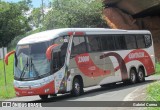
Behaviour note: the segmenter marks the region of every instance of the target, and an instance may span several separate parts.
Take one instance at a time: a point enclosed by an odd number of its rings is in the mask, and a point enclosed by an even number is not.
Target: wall
[[[136,6],[136,3],[132,4],[129,3],[132,3],[131,0],[130,1],[130,2],[123,2],[126,0],[121,0],[121,2],[118,2],[118,0],[112,0],[112,3],[111,0],[105,0],[105,2],[104,2],[106,5],[104,10],[103,11],[103,17],[109,26],[109,27],[114,28],[120,29],[137,30],[150,30],[153,36],[154,43],[155,49],[155,53],[157,58],[160,62],[160,15],[159,11],[160,12],[159,8],[154,8],[157,3],[158,2],[160,2],[160,0],[156,0],[157,2],[147,2],[146,5],[142,5],[142,8],[140,5]],[[142,0],[141,4],[145,4],[144,0]],[[135,0],[134,0],[135,2],[137,1]],[[156,1],[155,0],[151,0],[154,1]]]

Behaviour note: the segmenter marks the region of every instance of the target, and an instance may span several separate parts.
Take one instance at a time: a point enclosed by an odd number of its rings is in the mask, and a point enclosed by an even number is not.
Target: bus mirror
[[[50,62],[51,59],[52,54],[51,56],[52,52],[52,51],[56,46],[57,48],[58,44],[54,44],[49,47],[48,48],[46,52],[46,57]]]
[[[8,60],[9,56],[15,53],[14,49],[13,51],[12,51],[8,53],[7,54],[5,57],[5,64],[8,65]]]

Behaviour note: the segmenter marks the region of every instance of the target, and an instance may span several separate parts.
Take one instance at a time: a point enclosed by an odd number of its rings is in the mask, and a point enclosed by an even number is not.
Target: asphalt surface
[[[46,109],[49,110],[54,109],[61,110],[68,109],[70,110],[75,109],[79,110],[83,109],[90,110],[128,110],[142,110],[146,108],[133,108],[123,107],[119,108],[115,107],[89,107],[85,108],[80,104],[79,106],[81,107],[61,107],[64,106],[59,103],[63,103],[65,101],[82,101],[84,104],[84,101],[145,101],[146,95],[146,87],[150,84],[158,80],[160,80],[160,75],[155,75],[153,76],[147,77],[145,82],[141,83],[136,83],[138,84],[131,85],[120,83],[113,86],[109,86],[105,88],[102,88],[99,86],[92,87],[85,89],[85,93],[81,96],[77,97],[73,97],[69,94],[61,95],[56,96],[58,97],[52,97],[47,100],[43,101],[37,96],[25,97],[14,98],[6,101],[23,101],[37,103],[41,103],[45,104],[49,106],[53,106],[57,103],[62,106],[58,107],[56,107],[52,108],[52,107]],[[21,110],[22,108],[12,108],[12,110]],[[47,108],[39,108],[37,109],[40,110],[44,110]],[[38,108],[31,108],[30,110],[34,110]],[[22,109],[24,110],[28,110],[28,108],[24,108]],[[1,109],[10,110],[7,108],[3,108]],[[77,103],[71,102],[73,105]]]

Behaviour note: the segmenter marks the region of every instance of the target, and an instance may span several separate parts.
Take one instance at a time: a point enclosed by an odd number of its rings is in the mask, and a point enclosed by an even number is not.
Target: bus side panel
[[[118,75],[118,76],[115,75],[114,64],[111,58],[109,57],[103,58],[103,60],[100,56],[105,53],[99,52],[95,53],[90,53],[90,57],[93,62],[91,66],[92,67],[96,66],[96,70],[93,70],[94,73],[99,75],[95,76],[94,74],[93,78],[94,76],[94,85],[100,85],[104,84],[109,83],[120,81],[121,81],[122,77],[121,79],[121,76]]]
[[[148,71],[144,72],[146,73],[145,76],[149,76],[153,74],[155,74],[156,70],[155,72],[155,56],[153,44],[152,46],[144,50],[149,54],[148,60],[149,59],[150,60],[151,58],[152,64],[150,62],[150,66],[149,67],[145,67],[145,69],[146,71],[146,68],[150,68],[154,71],[146,72]]]
[[[110,70],[110,75],[106,76],[102,77],[104,78],[99,82],[99,86],[100,85],[111,83],[122,81],[121,71],[119,70],[114,69],[118,66],[119,66],[118,62],[116,58],[112,56],[110,56],[105,58],[104,57],[104,61],[105,61],[103,65],[104,66],[104,70],[107,69],[108,66]],[[101,55],[104,54],[103,52]]]
[[[102,59],[99,57],[105,53],[89,53],[91,54],[85,53],[85,54],[77,55],[74,59],[73,57],[70,61],[69,71],[70,70],[72,71],[71,76],[72,77],[77,76],[75,75],[80,75],[82,78],[83,79],[84,87],[92,86],[96,85],[110,83],[115,82],[123,80],[122,79],[121,75],[120,75],[118,70],[115,75],[114,64],[113,62],[112,62],[110,57],[107,57],[103,59]],[[82,58],[86,58],[87,57],[89,58],[87,62],[87,60],[83,60]],[[81,60],[83,61],[78,61]]]
[[[69,69],[71,73],[72,81],[70,82],[73,82],[73,78],[78,75],[80,75],[82,77],[83,81],[84,87],[92,86],[95,85],[95,81],[93,76],[92,78],[92,73],[88,74],[90,73],[86,72],[82,73],[82,71],[87,71],[90,66],[90,63],[85,61],[85,58],[89,55],[83,54],[82,54],[75,56],[76,57],[70,59],[69,68]],[[86,74],[90,75],[88,76],[84,75]]]
[[[146,76],[148,76],[155,73],[155,67],[154,58],[151,56],[154,56],[154,52],[152,48],[153,47],[149,47],[151,48],[143,49],[127,50],[119,52],[117,53],[121,55],[119,56],[122,56],[126,66],[128,73],[128,77],[129,75],[130,77],[129,72],[132,67],[135,67],[138,73],[138,70],[141,65],[142,66],[143,66],[145,70]]]
[[[148,48],[148,53],[149,53],[153,63],[154,67],[154,72],[150,74],[155,74],[156,70],[155,71],[156,67],[155,56],[154,46],[153,41],[153,39],[151,35],[152,40],[152,44],[151,47]],[[148,76],[147,74],[146,76]]]
[[[110,52],[106,52],[88,53],[78,55],[70,60],[69,66],[69,70],[71,70],[71,78],[73,81],[74,76],[79,75],[82,77],[84,85],[84,87],[93,86],[99,84],[104,84],[121,81],[128,79],[129,79],[130,75],[129,74],[131,68],[134,67],[135,67],[138,72],[139,67],[142,66],[144,67],[146,75],[144,76],[148,76],[151,75],[155,73],[155,58],[153,46],[149,46],[151,47],[143,49],[123,50]],[[85,59],[87,56],[88,60]],[[106,74],[106,70],[107,72],[109,74]],[[71,83],[73,82],[71,81],[70,81]],[[98,71],[97,69],[98,67]]]

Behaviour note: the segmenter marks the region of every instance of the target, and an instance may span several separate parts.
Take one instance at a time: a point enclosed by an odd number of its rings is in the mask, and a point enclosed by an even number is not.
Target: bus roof
[[[29,44],[31,44],[41,42],[48,41],[58,37],[61,35],[68,35],[69,32],[84,32],[86,34],[150,34],[150,31],[144,30],[124,30],[116,29],[100,28],[64,28],[60,29],[56,29],[50,30],[45,31],[30,35],[22,39],[18,42],[18,45]]]

